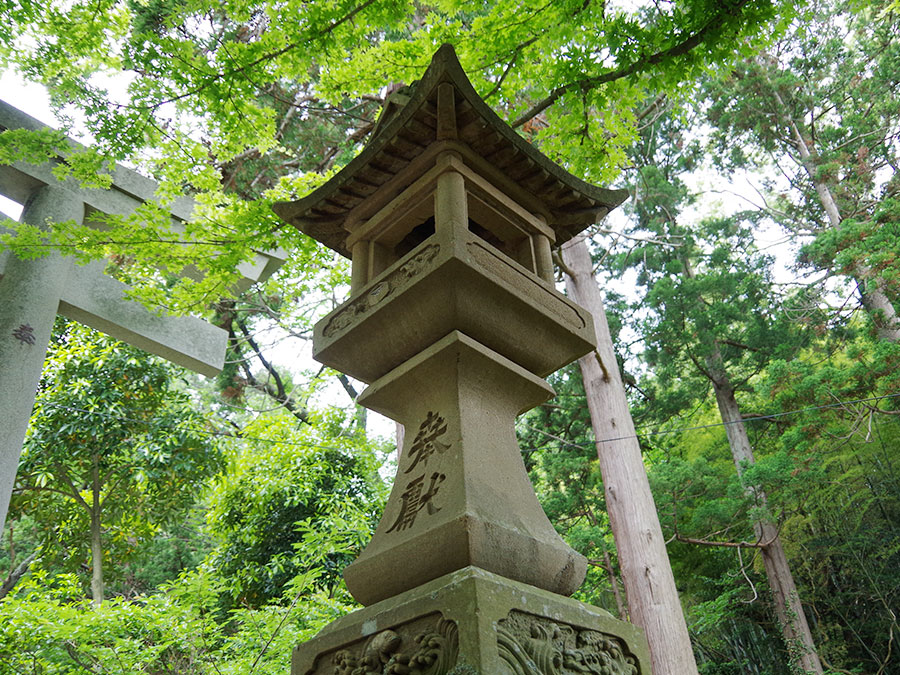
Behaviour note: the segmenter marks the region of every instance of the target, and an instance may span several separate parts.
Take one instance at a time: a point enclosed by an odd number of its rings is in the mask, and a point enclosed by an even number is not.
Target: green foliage
[[[866,481],[883,486],[872,465],[847,468],[855,438],[874,442],[875,430],[896,428],[884,413],[896,411],[896,344],[877,337],[871,323],[848,321],[827,308],[828,296],[820,287],[782,293],[772,280],[772,261],[756,249],[756,231],[762,216],[752,211],[698,221],[685,214],[698,198],[690,193],[682,175],[696,165],[696,148],[683,144],[684,130],[679,122],[663,118],[648,127],[636,149],[635,221],[626,233],[636,241],[625,254],[603,255],[611,275],[633,265],[644,294],[631,310],[640,327],[646,376],[640,383],[639,415],[656,421],[650,476],[677,579],[688,600],[688,616],[701,670],[711,673],[742,672],[752,662],[759,673],[784,672],[788,657],[765,610],[762,564],[753,547],[757,537],[749,525],[758,518],[777,523],[821,656],[841,672],[874,672],[892,662],[889,638],[896,630],[893,596],[881,560],[896,564],[891,487],[878,493],[880,509],[855,510],[856,505],[871,504]],[[816,238],[801,251],[801,260],[846,273],[866,267],[865,283],[892,294],[895,237],[891,200],[858,202],[839,228],[822,227],[823,216],[814,213],[816,193],[807,191],[807,223],[817,222]],[[728,164],[730,148],[740,147],[735,159],[750,167],[766,152],[784,151],[785,128],[775,129],[778,109],[765,95],[763,71],[772,65],[760,58],[738,66],[727,77],[746,85],[752,71],[757,89],[729,98],[712,78],[711,118],[719,125],[730,124],[731,136],[717,136],[722,164]],[[689,429],[717,423],[711,395],[714,386],[735,389],[757,462],[742,464],[739,479],[729,459],[724,429]],[[848,182],[837,198],[872,198],[872,186],[855,185],[847,171],[832,177],[824,167],[819,179]],[[796,102],[803,93],[797,70],[783,69],[798,87],[779,94]],[[851,592],[869,598],[865,611],[847,612]],[[814,46],[808,51],[783,43],[784,54],[810,54],[824,37],[808,35]],[[841,44],[836,24],[861,17],[831,18],[832,48]],[[759,154],[744,153],[735,129],[741,128]],[[809,64],[808,82],[832,84]],[[851,570],[861,548],[874,561]],[[881,450],[881,467],[891,467],[897,453]],[[864,203],[870,214],[885,213],[877,225],[862,215]],[[823,578],[833,574],[835,585],[824,590]],[[828,117],[813,120],[821,135]],[[753,498],[762,492],[769,498],[764,505]],[[854,632],[864,625],[867,637]]]
[[[107,586],[107,593],[112,597],[133,598],[158,592],[160,588],[178,578],[181,574],[199,567],[207,558],[213,547],[213,541],[204,528],[205,514],[205,505],[201,502],[176,521],[160,529],[152,538],[138,545],[128,558],[112,560],[116,572]]]
[[[2,533],[3,537],[0,541],[0,575],[9,574],[33,552],[38,549],[41,539],[41,533],[39,525],[31,518],[26,515],[17,519],[8,518]]]
[[[177,389],[173,368],[138,350],[74,324],[66,324],[57,334],[52,343],[23,452],[16,481],[12,513],[29,515],[42,529],[42,559],[48,564],[79,571],[89,554],[93,517],[102,524],[104,555],[123,561],[135,552],[139,543],[151,539],[160,528],[170,525],[195,501],[198,489],[216,470],[221,460],[204,417],[193,411],[189,397]]]
[[[62,132],[48,129],[33,131],[22,129],[5,129],[0,132],[0,164],[10,164],[16,161],[22,161],[34,164],[42,164],[54,158],[67,147],[66,137]]]
[[[750,51],[760,40],[760,27],[793,5],[769,0],[737,0],[725,4],[703,0],[607,11],[604,5],[573,0],[538,4],[498,0],[474,8],[470,3],[440,2],[425,6],[405,0],[337,0],[258,2],[80,1],[31,4],[7,16],[20,40],[0,40],[0,64],[14,64],[27,78],[48,86],[56,112],[64,118],[82,117],[96,140],[97,158],[134,161],[161,182],[158,196],[163,204],[187,191],[202,204],[185,232],[173,232],[159,212],[111,218],[102,232],[59,223],[48,242],[91,258],[115,257],[126,262],[125,274],[136,286],[135,295],[147,303],[190,312],[232,292],[237,264],[249,260],[255,247],[310,248],[308,243],[276,221],[268,208],[273,200],[295,198],[309,191],[332,165],[345,163],[358,152],[378,110],[378,93],[385,85],[416,80],[441,42],[453,42],[477,89],[549,154],[587,180],[611,181],[627,161],[625,149],[634,141],[639,106],[650,92],[688,93],[684,85],[713,65]],[[84,177],[101,166],[86,155],[66,155],[58,171]],[[26,234],[15,250],[47,252]],[[38,160],[50,152],[45,143],[43,153],[19,153],[16,158]],[[125,92],[108,87],[116,79],[127,84]],[[191,265],[203,276],[181,274]],[[18,144],[38,146],[37,139]]]
[[[755,166],[772,166],[762,185],[771,193],[765,213],[803,244],[798,262],[805,267],[844,276],[862,291],[883,293],[896,308],[899,296],[897,282],[897,208],[896,145],[900,132],[900,105],[894,91],[900,78],[898,43],[900,15],[882,0],[866,3],[834,1],[812,3],[791,22],[785,36],[768,51],[737,65],[727,76],[708,81],[708,118],[714,126],[714,157],[725,170]],[[827,190],[837,212],[827,213],[822,196]],[[884,318],[869,316],[878,325]]]
[[[383,85],[416,80],[440,42],[453,42],[478,91],[529,140],[581,177],[604,184],[635,161],[631,250],[603,256],[613,278],[633,267],[645,298],[636,306],[610,298],[612,324],[641,330],[631,355],[622,347],[639,423],[645,457],[703,673],[787,673],[787,657],[765,603],[763,569],[753,550],[699,546],[680,539],[753,541],[752,520],[764,516],[778,522],[822,653],[838,672],[891,672],[896,660],[886,648],[897,627],[898,507],[896,398],[884,398],[821,409],[822,404],[896,394],[896,346],[874,338],[871,325],[830,310],[824,285],[783,293],[771,280],[772,261],[756,249],[756,229],[767,216],[805,238],[800,264],[857,279],[897,297],[897,2],[791,4],[773,1],[648,3],[632,8],[575,0],[538,4],[504,0],[489,3],[322,0],[259,2],[78,1],[4,6],[0,59],[50,87],[58,113],[83,117],[98,143],[94,154],[70,155],[59,134],[0,133],[0,163],[64,156],[59,175],[103,182],[108,160],[132,159],[161,182],[161,204],[187,191],[200,204],[194,221],[175,231],[163,205],[147,205],[132,216],[111,218],[103,230],[58,223],[49,233],[16,224],[0,241],[24,258],[56,247],[114,261],[113,274],[137,286],[136,296],[151,304],[206,313],[214,302],[217,321],[232,332],[228,366],[219,381],[232,403],[251,403],[274,372],[241,367],[254,353],[247,337],[277,321],[294,336],[307,337],[314,318],[334,304],[333,288],[345,281],[347,267],[272,216],[271,202],[303,196],[358,152],[372,126]],[[57,361],[41,393],[38,430],[26,455],[19,499],[14,542],[19,553],[41,538],[46,542],[40,568],[0,605],[0,664],[14,672],[284,672],[291,647],[350,604],[338,574],[367,538],[385,495],[371,448],[344,411],[306,409],[313,386],[298,385],[295,414],[221,413],[240,434],[206,496],[214,461],[172,452],[206,424],[187,410],[185,398],[156,379],[157,365],[106,346],[81,367]],[[519,430],[532,478],[550,518],[592,564],[580,597],[613,610],[616,562],[580,379],[570,370],[553,379],[561,397],[524,417]],[[106,555],[116,562],[115,593],[148,592],[210,553],[204,565],[154,594],[87,609],[77,578],[47,573],[84,562],[83,515],[53,489],[95,440],[133,452],[131,460],[104,459],[162,506],[127,506],[106,530]],[[700,219],[682,215],[698,202],[683,176],[704,161],[684,111],[658,118],[658,101],[685,102],[702,82],[719,168],[765,167],[772,155],[791,183],[769,180],[771,210]],[[711,359],[732,376],[745,411],[757,462],[736,476],[722,429],[683,430],[716,423],[706,373]],[[280,245],[292,251],[287,266],[258,293],[226,302],[238,267],[254,250]],[[811,169],[784,163],[795,148],[778,111],[794,118],[817,152]],[[845,216],[839,229],[824,226],[812,179],[828,184]],[[181,496],[151,486],[174,485],[168,466],[183,460],[191,489]],[[53,353],[77,363],[89,350],[61,342]],[[123,72],[128,91],[106,90],[105,80]],[[767,491],[768,510],[751,500],[747,486]],[[182,513],[200,495],[191,516],[153,520],[158,512]],[[118,381],[109,367],[120,362],[129,379]],[[149,441],[148,431],[183,440]],[[786,35],[760,56],[763,43]]]
[[[255,610],[243,609],[231,611],[227,624],[215,622],[218,585],[216,577],[204,571],[190,574],[163,588],[164,592],[132,601],[115,598],[97,609],[81,599],[80,583],[73,575],[46,576],[38,573],[22,584],[16,596],[0,602],[0,672],[21,675],[59,675],[82,672],[163,673],[190,673],[194,675],[273,675],[288,671],[292,646],[309,638],[330,621],[347,612],[348,606],[312,588],[313,576],[299,577],[291,583],[283,602]]]
[[[343,595],[341,572],[369,540],[386,494],[377,473],[374,449],[359,438],[343,436],[344,414],[334,411],[316,415],[309,425],[296,428],[296,420],[285,412],[260,418],[243,430],[254,439],[233,453],[227,470],[214,482],[207,522],[217,545],[208,560],[222,580],[224,606],[258,607],[277,600],[295,577],[317,570],[316,586]]]

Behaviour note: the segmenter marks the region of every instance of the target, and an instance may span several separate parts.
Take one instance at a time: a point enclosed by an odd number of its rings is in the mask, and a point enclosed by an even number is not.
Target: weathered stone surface
[[[506,667],[503,672],[512,675],[579,675],[587,672],[593,675],[636,675],[640,672],[637,657],[629,650],[624,641],[615,635],[588,627],[578,626],[513,609],[507,617],[498,623],[497,636],[500,657]]]
[[[626,193],[588,186],[543,157],[495,116],[474,93],[449,46],[440,49],[424,77],[383,118],[364,151],[330,181],[299,201],[274,206],[279,216],[353,261],[350,299],[314,327],[314,358],[370,384],[357,402],[400,422],[406,431],[395,481],[382,518],[368,547],[344,572],[349,591],[367,608],[333,623],[315,639],[295,649],[292,674],[543,675],[640,675],[648,672],[646,648],[639,631],[599,610],[566,598],[583,580],[587,562],[558,536],[535,497],[515,438],[515,417],[554,395],[542,378],[595,348],[593,324],[589,314],[554,289],[550,247],[573,236],[625,199]],[[420,643],[435,647],[419,654]]]
[[[537,375],[544,377],[593,348],[593,324],[584,310],[536,276],[472,233],[440,230],[419,247],[394,264],[314,327],[314,357],[319,361],[365,382],[372,382],[454,330],[461,331]]]
[[[481,99],[467,78],[451,45],[443,45],[436,53],[429,68],[394,107],[395,113],[384,115],[363,151],[327,183],[297,201],[277,203],[274,208],[279,217],[348,258],[347,235],[356,220],[367,220],[431,168],[415,162],[432,152],[451,149],[466,157],[473,167],[529,212],[540,215],[550,224],[557,243],[562,243],[600,219],[627,198],[627,190],[610,190],[588,184],[567,172],[511,128]]]
[[[468,567],[346,616],[330,624],[318,636],[294,649],[291,675],[379,674],[445,675],[650,675],[648,650],[641,631],[598,608],[494,575],[478,568]]]
[[[58,310],[60,314],[177,364],[209,377],[217,376],[224,364],[227,332],[197,317],[160,315],[127,298],[128,286],[104,274],[105,261],[97,261],[84,266],[73,265],[69,275],[69,282],[60,294]]]
[[[403,423],[407,431],[398,466],[398,474],[382,518],[368,547],[343,573],[350,591],[363,605],[376,602],[463,567],[471,565],[557,593],[571,594],[583,580],[587,562],[560,538],[535,498],[515,437],[514,416],[552,397],[554,391],[541,379],[456,330],[371,385],[359,398],[360,403]]]
[[[2,530],[14,482],[24,437],[27,429],[43,364],[58,306],[58,299],[68,283],[73,261],[55,251],[42,258],[28,261],[12,256],[8,259],[0,283],[0,522]],[[23,221],[42,228],[48,219],[60,221],[73,220],[80,223],[85,209],[80,202],[71,200],[66,190],[51,185],[37,189],[25,205]]]
[[[310,675],[374,675],[409,674],[448,675],[457,663],[459,646],[457,626],[454,622],[442,618],[440,613],[433,613],[379,632],[367,638],[361,638],[332,652],[319,655]]]

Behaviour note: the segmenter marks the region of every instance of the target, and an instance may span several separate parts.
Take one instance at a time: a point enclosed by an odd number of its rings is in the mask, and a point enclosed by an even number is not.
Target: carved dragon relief
[[[439,614],[433,614],[401,626],[379,632],[367,639],[360,640],[332,654],[317,659],[316,666],[308,675],[449,675],[457,661],[459,648],[457,627],[455,622],[441,618]]]
[[[323,330],[323,334],[326,338],[330,338],[345,329],[397,291],[406,286],[413,277],[418,276],[440,251],[440,245],[431,243],[424,247],[405,262],[387,275],[384,279],[367,290],[357,298],[350,301],[331,318]]]
[[[513,610],[506,619],[500,621],[497,629],[498,649],[501,661],[509,668],[504,675],[640,675],[637,658],[630,654],[622,639],[594,630],[582,628]]]

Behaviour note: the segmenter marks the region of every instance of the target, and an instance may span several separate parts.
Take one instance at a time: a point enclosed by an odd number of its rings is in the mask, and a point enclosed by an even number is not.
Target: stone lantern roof
[[[465,163],[524,208],[545,222],[555,235],[554,244],[559,245],[598,221],[627,198],[628,190],[611,190],[591,185],[569,173],[539,151],[495,114],[476,92],[463,71],[452,46],[446,43],[437,51],[423,77],[413,85],[390,96],[371,139],[361,153],[329,181],[298,201],[277,203],[273,210],[286,221],[345,257],[352,257],[347,236],[434,166],[436,156],[449,150],[460,154]],[[456,95],[441,95],[443,83],[450,83]]]

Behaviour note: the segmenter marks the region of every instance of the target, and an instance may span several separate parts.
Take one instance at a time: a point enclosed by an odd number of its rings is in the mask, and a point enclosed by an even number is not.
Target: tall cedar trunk
[[[617,549],[632,622],[644,629],[649,643],[653,675],[690,675],[698,672],[660,525],[615,356],[599,288],[594,278],[589,250],[583,238],[576,238],[562,247],[567,292],[571,298],[593,314],[598,343],[597,350],[579,360],[595,439],[618,439],[612,442],[597,442],[597,448],[610,521]]]
[[[857,285],[862,303],[875,325],[878,336],[882,339],[894,342],[900,341],[900,320],[880,278],[867,266],[861,263],[852,263],[851,268],[851,276]],[[774,99],[779,107],[782,123],[788,127],[803,168],[814,187],[820,202],[826,213],[830,226],[835,229],[841,229],[842,218],[836,201],[828,185],[817,176],[815,163],[814,152],[810,147],[777,90],[769,80]]]
[[[92,599],[94,606],[101,606],[103,599],[104,587],[102,565],[101,518],[100,484],[99,475],[99,458],[95,456],[92,477],[92,500],[90,512],[92,578],[91,583]]]
[[[755,535],[762,546],[760,550],[772,595],[776,616],[792,658],[806,673],[822,674],[823,671],[777,528],[770,520],[763,518],[754,523]],[[708,363],[718,406],[738,474],[742,475],[746,466],[754,464],[755,460],[745,425],[730,381],[722,366],[717,347]],[[767,504],[767,494],[760,488],[747,488],[757,505],[765,511]]]

